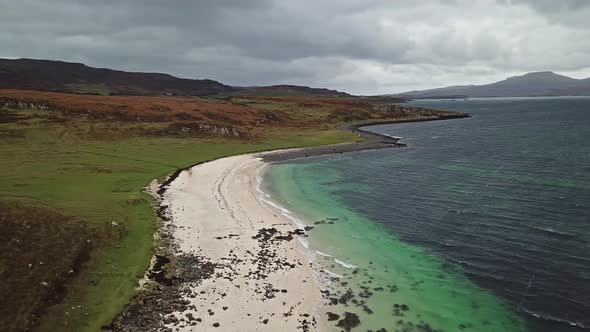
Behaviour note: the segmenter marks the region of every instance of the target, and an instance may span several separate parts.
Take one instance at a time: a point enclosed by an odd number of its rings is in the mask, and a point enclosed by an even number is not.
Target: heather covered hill
[[[40,112],[25,115],[27,119],[32,116],[47,122],[76,123],[81,120],[92,123],[113,125],[117,123],[134,124],[142,124],[132,128],[137,132],[169,136],[235,136],[244,139],[275,128],[283,130],[312,129],[323,129],[345,122],[364,120],[395,119],[411,118],[415,116],[435,116],[447,114],[443,111],[424,110],[413,107],[373,102],[373,98],[360,98],[356,97],[342,98],[298,96],[227,96],[223,99],[207,98],[191,96],[106,96],[7,89],[0,89],[0,107],[5,109],[0,118],[9,122],[20,121],[12,115],[15,110],[35,110]]]

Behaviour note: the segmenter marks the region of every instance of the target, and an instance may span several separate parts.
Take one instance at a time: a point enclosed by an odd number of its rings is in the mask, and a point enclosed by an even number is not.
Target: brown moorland
[[[212,114],[223,116],[225,120],[237,123],[254,123],[260,116],[261,112],[253,108],[233,104],[227,101],[211,100],[195,97],[160,96],[156,97],[146,96],[105,96],[72,94],[26,90],[0,90],[0,104],[5,104],[11,102],[19,102],[27,104],[33,104],[53,110],[60,110],[67,116],[76,116],[97,119],[128,121],[161,122],[181,120],[212,121],[208,117]]]
[[[189,128],[196,124],[238,127],[242,132],[255,133],[259,127],[301,128],[319,128],[344,122],[377,119],[400,119],[421,116],[433,116],[442,115],[449,112],[429,110],[395,104],[386,104],[374,103],[365,98],[353,97],[338,98],[289,96],[262,96],[228,97],[223,100],[194,97],[168,96],[102,96],[6,89],[0,91],[0,105],[19,108],[28,108],[59,111],[67,118],[80,118],[98,121],[153,122],[180,123],[172,128],[180,128],[183,124],[190,123],[184,128]]]

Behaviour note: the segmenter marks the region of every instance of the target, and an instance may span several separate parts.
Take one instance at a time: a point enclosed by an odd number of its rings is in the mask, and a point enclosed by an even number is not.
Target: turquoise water
[[[329,306],[328,311],[341,315],[345,312],[351,312],[360,316],[361,324],[359,330],[372,330],[397,328],[401,331],[459,331],[465,329],[475,331],[524,331],[523,322],[491,294],[469,282],[456,267],[449,266],[440,258],[419,247],[406,244],[382,227],[344,205],[333,190],[342,187],[333,185],[341,180],[341,174],[329,165],[335,160],[323,161],[318,160],[310,163],[274,165],[266,174],[266,183],[272,183],[272,187],[266,189],[278,203],[291,211],[307,224],[315,227],[308,232],[310,249],[320,251],[314,255],[319,269],[329,271],[322,275],[327,279],[324,284],[332,295],[327,298],[338,298],[350,290],[357,302],[348,301],[347,305],[341,304]],[[342,278],[330,278],[337,274]],[[368,187],[362,189],[369,191]]]
[[[373,131],[404,137],[411,147],[305,159],[273,165],[265,173],[265,189],[276,201],[310,226],[308,241],[312,252],[317,251],[314,262],[324,285],[330,293],[326,310],[339,315],[339,319],[325,323],[332,327],[348,312],[358,314],[361,324],[353,330],[424,331],[583,331],[590,316],[590,224],[590,150],[586,142],[590,135],[590,98],[565,98],[561,99],[490,99],[455,103],[430,101],[420,105],[434,108],[455,109],[472,113],[472,119],[371,127]]]

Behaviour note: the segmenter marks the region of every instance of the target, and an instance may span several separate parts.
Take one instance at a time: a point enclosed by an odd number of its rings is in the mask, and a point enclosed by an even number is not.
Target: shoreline
[[[431,117],[427,118],[349,123],[340,129],[352,131],[363,137],[365,141],[332,145],[258,152],[205,161],[176,171],[161,184],[153,183],[150,190],[157,201],[156,213],[161,224],[154,238],[160,244],[145,277],[155,283],[110,325],[113,330],[139,331],[146,326],[182,331],[235,330],[273,330],[286,327],[290,330],[316,331],[324,319],[319,319],[319,308],[324,306],[323,292],[305,250],[298,239],[306,233],[285,216],[265,205],[257,194],[259,175],[262,168],[274,162],[311,156],[406,146],[395,138],[366,131],[361,127],[379,124],[442,120],[448,118]],[[465,113],[451,118],[468,117]],[[162,308],[162,302],[169,307]]]
[[[179,174],[176,180],[170,184],[162,201],[168,208],[171,221],[175,225],[174,234],[178,247],[175,255],[198,255],[202,260],[213,264],[210,278],[203,278],[187,286],[193,291],[184,298],[194,307],[187,309],[195,317],[200,314],[199,330],[216,330],[216,323],[228,330],[250,330],[287,328],[292,331],[299,328],[305,331],[316,330],[315,308],[321,303],[321,294],[306,257],[297,243],[297,227],[279,214],[275,214],[261,203],[256,193],[258,172],[267,164],[260,159],[260,154],[248,154],[239,156],[223,158],[196,166]],[[180,319],[182,312],[178,311],[172,314]],[[181,331],[190,330],[178,323]],[[206,309],[207,317],[201,317]]]
[[[373,120],[357,121],[343,124],[338,126],[339,129],[352,132],[365,140],[356,142],[300,148],[273,151],[263,157],[266,162],[276,162],[308,157],[362,151],[399,147],[406,147],[406,143],[400,143],[400,139],[376,133],[364,129],[362,128],[378,125],[436,121],[471,118],[469,114],[457,112],[442,116],[431,116],[408,119],[386,120]]]
[[[393,119],[371,120],[355,121],[341,124],[336,127],[339,129],[352,132],[365,139],[364,141],[305,147],[297,147],[267,151],[252,152],[251,154],[259,154],[268,153],[263,159],[268,162],[273,162],[312,156],[335,154],[393,147],[407,147],[406,143],[399,143],[399,139],[365,130],[361,128],[380,125],[424,122],[471,118],[471,114],[458,112],[453,112],[447,115],[437,116],[429,116],[406,119]],[[158,186],[156,194],[160,196],[165,192],[169,184],[174,181],[179,174],[184,171],[196,166],[216,160],[217,159],[209,159],[177,170],[172,173]]]
[[[262,160],[260,152],[217,159],[177,172],[175,179],[162,184],[152,183],[149,191],[156,194],[161,225],[156,241],[160,246],[145,279],[150,280],[144,294],[110,325],[110,330],[121,331],[274,331],[279,329],[309,331],[318,331],[317,309],[322,305],[322,294],[304,250],[297,238],[305,233],[289,220],[263,203],[259,194],[260,171],[268,164]]]

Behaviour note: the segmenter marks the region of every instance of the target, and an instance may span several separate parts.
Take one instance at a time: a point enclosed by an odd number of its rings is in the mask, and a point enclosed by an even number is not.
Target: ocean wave
[[[267,198],[271,198],[271,196],[266,193],[259,188],[259,186],[256,186],[255,189],[257,192]]]
[[[570,233],[563,231],[557,230],[553,228],[549,227],[531,226],[533,229],[549,233],[558,235],[567,236],[575,236],[575,234]]]
[[[344,278],[342,275],[332,272],[317,262],[317,255],[328,257],[334,257],[321,251],[311,249],[309,241],[305,237],[297,236],[298,243],[303,247],[302,251],[314,268],[312,269],[314,272],[314,277],[320,285],[329,285],[336,279],[340,279]],[[272,200],[272,197],[261,189],[262,182],[262,178],[257,175],[256,178],[257,183],[255,187],[258,193],[257,197],[260,203],[271,212],[279,213],[296,225],[297,228],[304,229],[307,225],[302,221],[294,216],[292,212]],[[355,268],[355,266],[338,260],[334,260],[339,264],[347,268]]]
[[[334,256],[318,251],[319,250],[315,250],[316,253],[322,256],[327,257],[332,257]]]
[[[526,308],[522,306],[521,305],[520,309],[530,315],[534,317],[542,320],[555,322],[569,324],[567,325],[578,327],[584,329],[590,329],[590,326],[584,324],[576,321],[576,322],[571,321],[562,318],[556,317],[546,314],[535,312]]]
[[[291,211],[277,204],[270,200],[263,198],[261,198],[261,201],[266,204],[278,210],[282,213],[292,214],[291,213]]]
[[[297,239],[300,244],[307,249],[309,249],[309,241],[306,241],[308,240],[302,237],[298,237]]]
[[[572,254],[569,254],[568,257],[571,258],[578,260],[582,260],[582,261],[590,263],[590,258],[586,257],[584,257]]]
[[[356,266],[345,262],[338,259],[333,260],[338,264],[344,267],[349,269],[353,269],[357,267]]]
[[[267,198],[271,198],[271,196],[260,190],[257,185],[257,190],[266,197],[257,197],[264,206],[265,204],[267,208],[272,211],[272,208],[279,211],[280,214],[291,221],[296,227],[300,229],[304,229],[307,225],[299,219],[293,216],[291,211],[279,205]],[[309,243],[306,238],[301,237],[296,238],[300,244],[307,249],[309,248]]]
[[[345,278],[341,275],[333,272],[327,269],[322,265],[319,263],[315,261],[311,261],[313,268],[314,275],[316,279],[320,284],[324,285],[328,285],[333,281],[330,279],[336,278],[340,279],[341,278]]]
[[[457,242],[456,244],[453,240],[452,242],[450,241],[441,241],[443,242],[438,242],[442,245],[446,247],[457,247]]]
[[[255,190],[261,195],[262,195],[267,198],[271,198],[272,197],[261,189],[262,180],[261,176],[257,174],[256,177],[256,181]],[[267,165],[264,165],[261,169],[265,167]]]
[[[305,228],[307,225],[299,219],[291,215],[289,211],[288,213],[282,213],[282,215],[290,220],[291,220],[292,223],[295,224],[298,229],[305,229]],[[306,233],[305,230],[304,232]]]
[[[343,278],[343,276],[336,273],[330,271],[326,269],[322,269],[322,273],[323,272],[331,276],[332,277],[339,278]]]
[[[398,139],[399,140],[404,139],[404,137],[391,135],[389,134],[382,134],[389,137],[390,137],[394,139]]]

